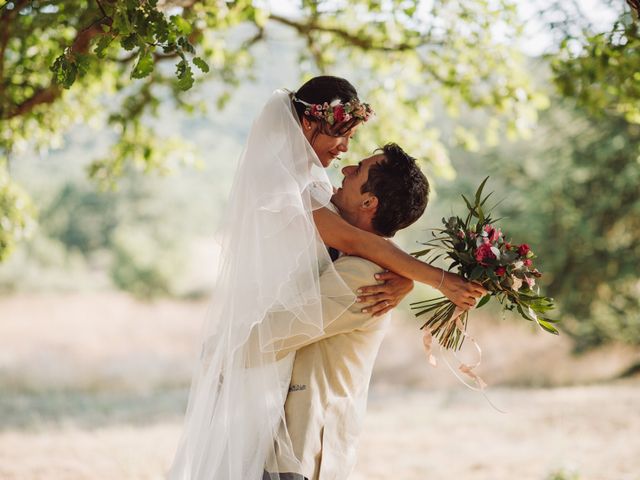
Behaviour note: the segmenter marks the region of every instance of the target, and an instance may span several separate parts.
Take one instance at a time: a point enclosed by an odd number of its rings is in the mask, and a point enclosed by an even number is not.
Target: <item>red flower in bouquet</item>
[[[482,265],[488,265],[487,260],[496,260],[497,258],[495,254],[492,250],[492,246],[488,243],[484,243],[476,250],[475,255],[476,260]]]
[[[502,266],[498,267],[497,267],[495,271],[496,275],[501,277],[505,275],[506,273],[506,268]]]
[[[530,249],[529,245],[527,244],[521,244],[518,248],[518,254],[523,257],[524,257],[529,253]]]

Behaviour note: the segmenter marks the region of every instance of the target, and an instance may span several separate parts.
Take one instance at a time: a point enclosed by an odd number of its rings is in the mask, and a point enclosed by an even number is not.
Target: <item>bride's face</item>
[[[333,160],[343,153],[348,151],[350,141],[359,126],[357,124],[343,136],[337,137],[327,135],[320,132],[316,132],[318,125],[303,118],[303,133],[311,145],[320,160],[321,164],[326,168],[331,164]]]

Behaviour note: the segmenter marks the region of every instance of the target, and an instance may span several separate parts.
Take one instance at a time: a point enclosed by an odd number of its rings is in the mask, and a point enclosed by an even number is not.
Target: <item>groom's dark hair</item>
[[[427,179],[418,166],[415,159],[409,155],[395,143],[389,143],[374,152],[382,152],[385,158],[376,164],[371,166],[368,172],[368,178],[361,188],[361,193],[370,192],[378,198],[378,204],[376,212],[372,220],[372,226],[376,232],[385,237],[391,237],[399,230],[412,224],[423,214],[428,202],[430,187]]]

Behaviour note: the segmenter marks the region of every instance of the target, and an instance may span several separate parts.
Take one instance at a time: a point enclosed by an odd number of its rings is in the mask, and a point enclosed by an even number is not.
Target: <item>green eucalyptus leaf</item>
[[[490,300],[491,299],[491,295],[489,294],[487,294],[479,301],[475,308],[478,309],[482,307],[487,304]]]
[[[475,194],[475,205],[480,205],[481,203],[481,198],[484,187],[489,178],[489,176],[488,176],[484,178],[477,190]]]

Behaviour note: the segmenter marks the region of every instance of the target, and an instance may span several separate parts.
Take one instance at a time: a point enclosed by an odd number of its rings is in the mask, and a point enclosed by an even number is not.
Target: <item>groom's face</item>
[[[372,195],[370,192],[362,193],[362,187],[367,183],[369,169],[374,165],[381,161],[385,158],[383,154],[376,154],[361,161],[356,165],[351,165],[343,168],[342,171],[344,178],[341,187],[337,190],[332,199],[333,203],[342,212],[356,212]]]

